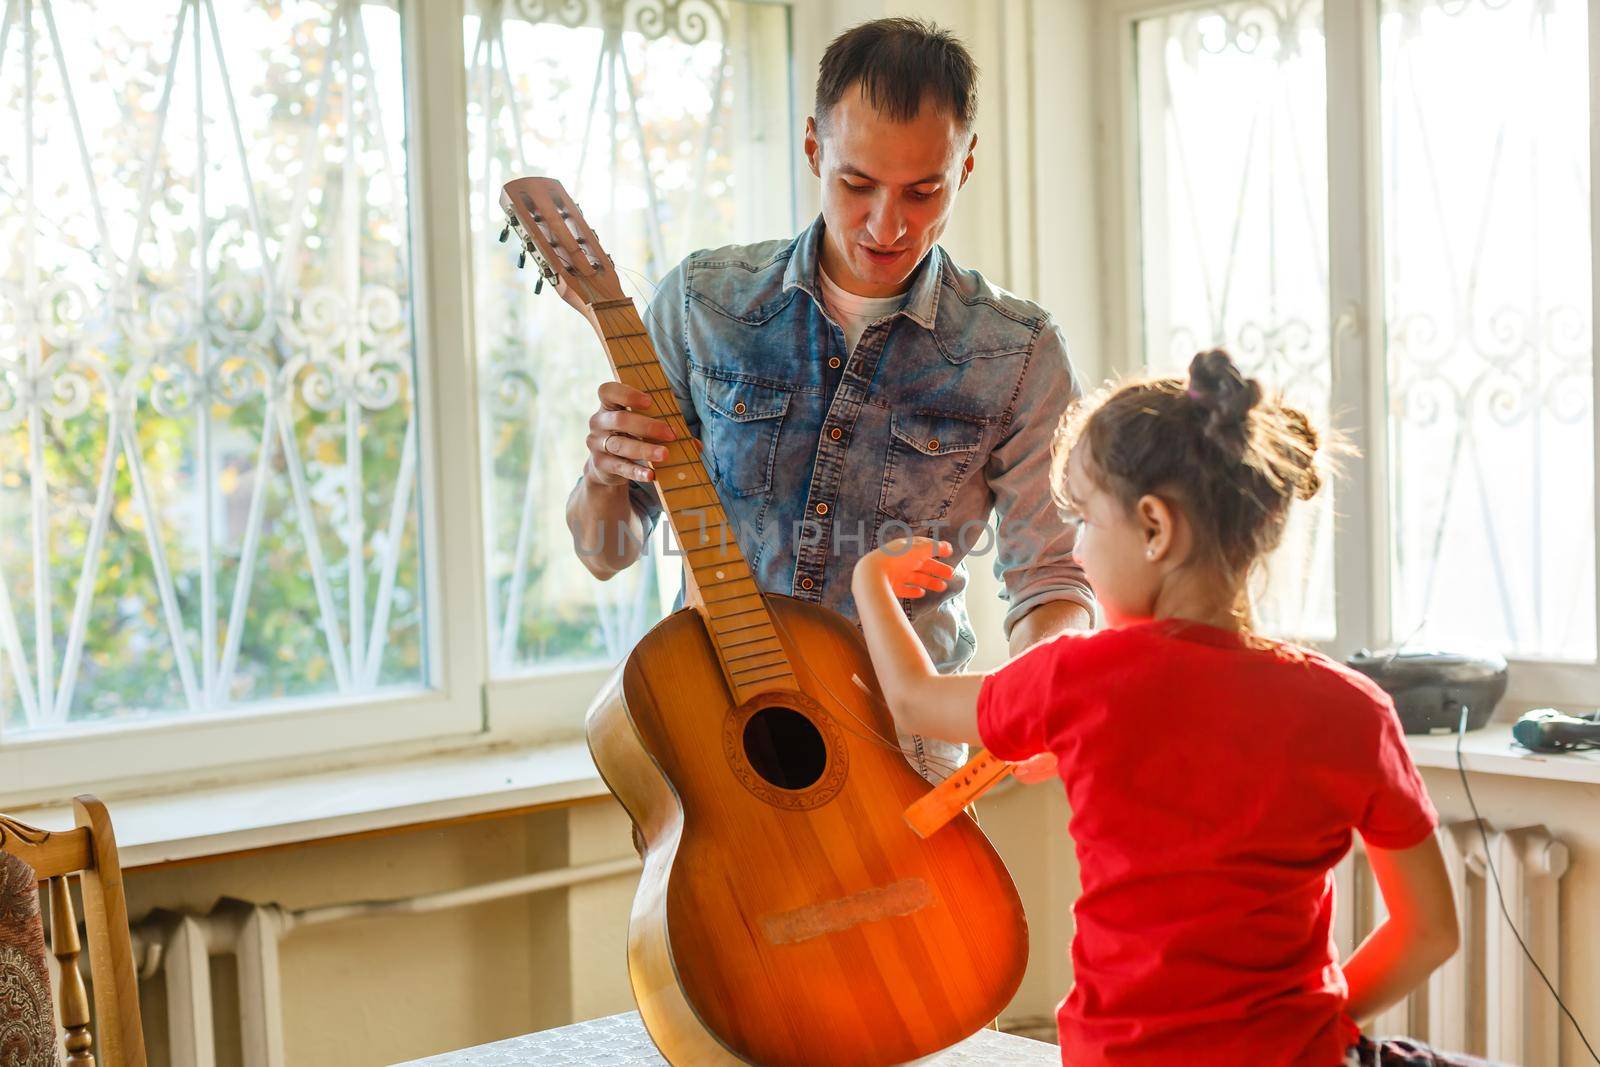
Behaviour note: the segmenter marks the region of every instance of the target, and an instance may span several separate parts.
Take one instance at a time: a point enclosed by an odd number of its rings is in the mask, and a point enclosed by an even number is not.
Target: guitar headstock
[[[594,304],[625,298],[614,264],[583,216],[581,210],[556,179],[544,177],[523,177],[505,183],[499,200],[508,220],[507,231],[502,233],[502,241],[514,232],[524,255],[532,256],[542,276],[540,284],[548,281],[568,303],[591,319]]]

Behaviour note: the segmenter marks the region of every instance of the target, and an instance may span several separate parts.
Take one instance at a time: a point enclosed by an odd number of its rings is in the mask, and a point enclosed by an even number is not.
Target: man
[[[822,215],[796,239],[695,252],[668,275],[650,306],[646,324],[753,573],[762,589],[824,604],[854,619],[851,572],[859,556],[896,537],[919,534],[952,540],[956,555],[992,551],[1008,605],[1004,627],[1013,653],[1056,633],[1092,625],[1093,596],[1071,553],[1075,530],[1060,522],[1048,488],[1051,441],[1059,416],[1077,392],[1061,333],[1045,312],[959,267],[936,245],[974,164],[975,63],[961,42],[931,24],[893,17],[858,25],[831,43],[820,65],[814,116],[806,121],[803,148],[821,184]],[[568,505],[568,523],[588,568],[603,580],[632,564],[660,514],[651,468],[673,436],[646,394],[615,382],[602,385],[587,440],[590,454]],[[975,644],[964,606],[964,566],[945,591],[905,605],[937,668],[957,672],[970,660]],[[908,756],[925,778],[943,778],[961,758],[960,750],[902,737]],[[984,526],[992,507],[1000,520],[992,537]]]

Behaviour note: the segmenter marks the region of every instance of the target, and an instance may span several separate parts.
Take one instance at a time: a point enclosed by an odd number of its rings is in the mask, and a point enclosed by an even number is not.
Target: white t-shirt
[[[852,353],[867,326],[899,309],[906,299],[905,293],[884,297],[864,297],[848,292],[837,285],[819,266],[819,282],[828,314],[841,326],[845,334],[848,352]]]

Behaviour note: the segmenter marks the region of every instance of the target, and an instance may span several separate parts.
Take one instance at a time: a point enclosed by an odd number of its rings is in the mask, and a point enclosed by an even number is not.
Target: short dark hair
[[[917,116],[925,99],[932,97],[933,104],[948,111],[968,130],[975,119],[978,69],[966,46],[953,34],[928,21],[902,17],[876,19],[856,26],[832,40],[821,61],[816,89],[815,118],[819,126],[845,93],[858,83],[872,107],[893,121],[908,122]]]

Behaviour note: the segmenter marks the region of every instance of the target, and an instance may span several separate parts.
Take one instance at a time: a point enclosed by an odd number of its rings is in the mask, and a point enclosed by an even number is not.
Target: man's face
[[[901,123],[886,118],[869,103],[858,86],[836,102],[819,133],[814,119],[807,119],[805,149],[812,171],[822,180],[821,203],[826,231],[821,264],[835,284],[857,295],[875,297],[905,292],[911,274],[945,229],[959,189],[971,172],[976,139],[949,112],[926,103],[914,119]]]

